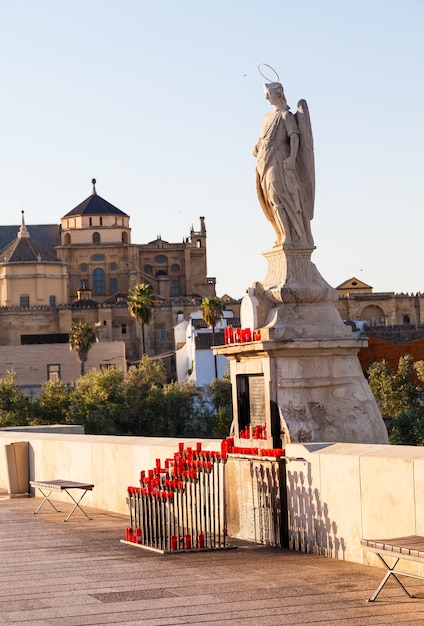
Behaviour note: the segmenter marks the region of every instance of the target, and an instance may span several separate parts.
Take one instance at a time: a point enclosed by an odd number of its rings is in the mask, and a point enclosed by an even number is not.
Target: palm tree
[[[218,321],[222,319],[223,315],[223,304],[221,300],[217,297],[213,297],[209,298],[207,297],[202,300],[200,307],[200,310],[203,315],[203,320],[206,324],[212,328],[212,345],[215,346],[215,328]],[[214,354],[215,378],[218,378],[217,365],[217,358]]]
[[[88,358],[88,354],[92,346],[96,342],[96,338],[93,328],[87,323],[78,323],[74,322],[71,327],[69,335],[69,341],[70,349],[75,351],[77,359],[81,365],[81,376],[84,376],[85,372],[85,364]]]
[[[129,290],[128,299],[128,309],[131,316],[141,323],[142,333],[142,354],[146,354],[145,343],[145,324],[150,324],[153,316],[153,310],[155,307],[156,297],[150,284],[139,283]]]

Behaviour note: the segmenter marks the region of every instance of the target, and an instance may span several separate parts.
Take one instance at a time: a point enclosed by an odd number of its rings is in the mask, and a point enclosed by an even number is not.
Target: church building
[[[140,283],[149,283],[158,297],[152,324],[145,327],[147,355],[171,355],[175,349],[173,327],[183,318],[198,310],[202,298],[215,296],[215,278],[207,277],[207,254],[205,218],[201,217],[198,231],[192,227],[188,236],[180,243],[170,243],[158,236],[154,241],[142,244],[132,242],[129,215],[97,194],[95,179],[92,179],[92,194],[62,217],[59,224],[26,226],[23,212],[20,226],[0,226],[0,346],[16,346],[67,343],[69,330],[73,322],[89,323],[95,329],[99,343],[124,342],[127,363],[137,363],[141,356],[141,329],[128,312],[127,301],[128,290]],[[172,371],[172,358],[169,365]]]

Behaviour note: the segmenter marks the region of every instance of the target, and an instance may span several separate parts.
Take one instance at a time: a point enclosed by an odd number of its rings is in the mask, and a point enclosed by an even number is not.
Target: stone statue
[[[308,106],[305,100],[299,100],[297,113],[293,115],[289,110],[282,85],[278,82],[271,82],[264,85],[266,97],[274,109],[263,119],[261,135],[254,149],[254,155],[257,159],[256,170],[256,179],[258,198],[266,217],[272,224],[277,235],[276,246],[284,244],[284,248],[311,249],[314,245],[310,224],[313,217],[315,185],[313,142]]]

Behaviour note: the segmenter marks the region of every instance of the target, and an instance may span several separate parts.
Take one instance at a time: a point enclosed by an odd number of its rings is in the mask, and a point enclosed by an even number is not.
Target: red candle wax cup
[[[221,454],[223,459],[226,459],[227,457],[227,441],[225,440],[224,439],[221,443]]]

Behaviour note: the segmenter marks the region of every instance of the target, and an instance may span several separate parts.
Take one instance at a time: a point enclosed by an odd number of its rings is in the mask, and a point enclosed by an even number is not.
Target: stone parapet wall
[[[203,450],[220,450],[220,440],[156,438],[81,435],[75,434],[56,434],[33,432],[16,432],[0,430],[0,489],[7,489],[7,468],[4,450],[6,445],[24,441],[29,442],[29,480],[46,480],[61,479],[94,484],[95,488],[85,496],[84,501],[88,506],[116,513],[127,514],[129,509],[126,500],[128,486],[139,486],[140,471],[154,468],[157,459],[173,458],[180,441],[195,448],[197,442],[201,441]]]
[[[360,539],[379,539],[417,534],[424,535],[424,448],[370,444],[328,443],[300,444],[286,445],[287,462],[280,483],[276,465],[269,459],[229,458],[226,470],[226,490],[229,536],[262,543],[275,541],[277,535],[287,540],[291,549],[314,553],[342,560],[377,565],[376,555],[361,550]],[[0,488],[5,489],[7,472],[5,446],[14,442],[29,441],[29,480],[67,479],[92,483],[96,486],[85,498],[87,506],[126,515],[128,511],[126,497],[128,485],[138,486],[141,470],[153,469],[157,459],[171,458],[178,449],[179,439],[51,434],[45,433],[0,431]],[[280,497],[284,499],[284,480],[287,485],[287,517],[273,535],[268,532],[272,526],[272,519]],[[185,445],[195,447],[197,441],[201,441],[203,450],[220,450],[220,440],[186,440]],[[274,496],[266,489],[275,485]]]

